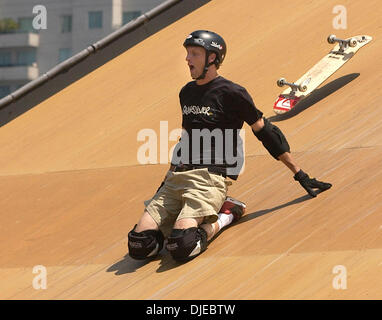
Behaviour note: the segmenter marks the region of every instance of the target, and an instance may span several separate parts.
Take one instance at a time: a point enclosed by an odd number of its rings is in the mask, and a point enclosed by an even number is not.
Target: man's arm
[[[280,161],[281,161],[295,174],[297,174],[301,169],[296,163],[293,158],[291,154],[288,152],[286,152],[284,153],[278,157]]]
[[[294,174],[294,179],[299,182],[304,189],[313,197],[317,197],[317,192],[312,189],[317,188],[322,192],[333,186],[329,183],[322,182],[315,179],[311,179],[306,173],[302,171],[293,158],[290,152],[288,144],[285,137],[279,128],[275,126],[268,121],[267,119],[265,123],[263,117],[250,126],[253,132],[258,139],[262,142],[264,146],[274,158],[283,162]]]
[[[300,167],[297,165],[292,156],[289,152],[285,152],[280,155],[277,158],[281,161],[295,174],[300,171]],[[253,124],[251,126],[252,130],[253,128],[254,133],[257,133],[264,128],[265,123],[263,118],[261,118]]]

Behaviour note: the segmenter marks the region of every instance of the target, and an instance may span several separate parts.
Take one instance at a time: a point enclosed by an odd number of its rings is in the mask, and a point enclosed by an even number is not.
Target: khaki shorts
[[[147,211],[156,222],[165,236],[168,237],[176,220],[184,218],[194,218],[205,217],[204,223],[213,223],[217,221],[218,217],[218,213],[224,202],[227,193],[228,187],[232,182],[222,176],[211,173],[205,168],[180,172],[173,172],[169,171],[166,176],[167,177],[165,183],[151,199],[144,202]]]

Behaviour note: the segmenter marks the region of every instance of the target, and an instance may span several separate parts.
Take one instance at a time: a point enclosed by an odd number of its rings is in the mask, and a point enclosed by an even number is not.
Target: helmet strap
[[[215,59],[214,61],[210,63],[208,62],[208,58],[210,54],[210,52],[206,50],[206,56],[204,69],[202,74],[197,78],[194,80],[200,80],[205,78],[206,74],[208,71],[209,67],[215,63]]]

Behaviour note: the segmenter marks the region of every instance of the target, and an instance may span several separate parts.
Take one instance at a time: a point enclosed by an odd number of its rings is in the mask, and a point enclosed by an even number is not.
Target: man
[[[322,191],[330,188],[331,184],[318,181],[310,178],[301,169],[292,158],[287,140],[279,128],[269,122],[255,106],[248,92],[242,87],[220,76],[217,71],[226,56],[226,45],[222,37],[212,31],[199,30],[190,34],[184,43],[187,54],[186,58],[193,81],[184,86],[179,94],[183,117],[182,122],[183,132],[180,141],[175,149],[170,169],[153,198],[145,202],[146,208],[140,220],[128,234],[129,255],[137,260],[156,256],[163,247],[165,238],[167,238],[167,249],[175,260],[184,261],[195,257],[206,249],[208,241],[220,230],[240,218],[244,210],[243,204],[226,197],[228,188],[232,183],[229,179],[236,180],[242,167],[242,142],[238,134],[245,121],[251,128],[253,133],[274,158],[281,161],[293,172],[295,180],[299,182],[312,197],[317,195],[314,187]]]

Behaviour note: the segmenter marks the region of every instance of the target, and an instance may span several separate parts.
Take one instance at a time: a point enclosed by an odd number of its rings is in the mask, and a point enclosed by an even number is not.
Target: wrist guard
[[[310,178],[309,175],[304,172],[304,171],[301,170],[294,175],[294,180],[298,181],[301,185],[312,197],[316,197],[319,192],[322,192],[332,187],[332,184],[316,180],[315,178]],[[318,191],[312,190],[314,189],[318,189]]]

